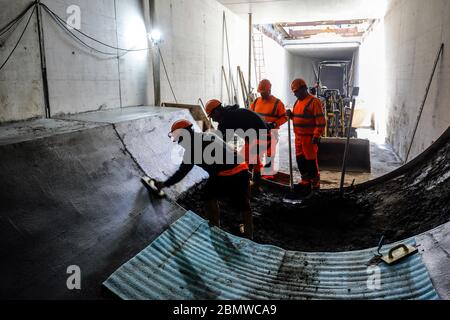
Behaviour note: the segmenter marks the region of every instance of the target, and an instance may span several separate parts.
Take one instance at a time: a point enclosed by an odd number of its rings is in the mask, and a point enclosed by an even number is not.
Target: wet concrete
[[[255,193],[251,202],[255,218],[255,241],[275,245],[288,250],[312,252],[317,251],[347,251],[367,248],[376,246],[383,235],[387,243],[391,243],[420,234],[448,222],[450,218],[450,140],[448,137],[445,146],[428,158],[396,178],[361,190],[348,193],[342,200],[337,190],[325,190],[299,205],[288,204],[283,201],[288,191],[266,186],[262,193]],[[236,211],[225,200],[221,204],[224,229],[237,235],[237,225],[242,222]],[[185,208],[204,214],[202,203],[202,188],[187,194],[180,202]]]
[[[151,199],[139,180],[143,173],[125,152],[117,135],[111,127],[99,127],[70,134],[1,147],[0,156],[0,238],[2,244],[0,248],[0,299],[7,299],[88,299],[102,297],[101,284],[110,274],[154,240],[172,223],[184,214],[185,210],[170,202]],[[82,274],[82,291],[69,291],[66,285],[67,276],[66,269],[72,265],[80,266]]]
[[[0,180],[0,242],[0,299],[90,299],[109,298],[101,289],[101,283],[115,270],[147,246],[186,211],[173,201],[152,199],[138,180],[144,173],[163,179],[176,170],[176,164],[171,162],[171,143],[165,143],[170,122],[177,117],[190,117],[186,111],[152,113],[147,110],[134,116],[131,110],[121,111],[117,110],[110,113],[92,113],[77,120],[36,120],[0,128]],[[403,174],[350,194],[341,201],[334,190],[326,191],[300,206],[282,204],[285,190],[267,188],[264,193],[254,196],[252,204],[255,214],[256,242],[270,243],[289,249],[308,251],[335,251],[374,247],[383,233],[389,242],[420,233],[449,220],[449,143],[445,147]],[[181,184],[168,192],[174,199],[187,190],[192,189],[180,202],[188,208],[202,214],[201,192],[191,187],[204,178],[204,172],[194,172]],[[72,265],[80,265],[82,273],[82,291],[71,291],[66,288],[67,268]],[[224,229],[235,233],[240,220],[235,211],[222,202]]]
[[[134,143],[131,137],[140,135],[151,138],[150,129],[144,118],[139,117],[142,123],[136,122],[135,133],[129,130],[129,121],[113,125],[94,122],[55,120],[36,120],[8,125],[1,128],[0,163],[0,262],[0,299],[100,299],[109,298],[108,293],[104,292],[101,285],[115,270],[145,248],[187,211],[172,201],[153,199],[139,180],[145,174],[156,173],[156,167],[146,172],[129,150],[125,142]],[[81,291],[67,289],[67,268],[73,265],[81,268]],[[150,117],[162,128],[154,132],[152,136],[167,135],[167,130],[160,122],[167,122],[167,118]],[[151,152],[150,144],[156,149],[160,139],[141,141],[142,151]],[[184,116],[181,111],[172,116]],[[148,128],[147,135],[141,133]],[[164,161],[161,155],[158,161]]]
[[[94,122],[90,123],[78,121],[69,121],[57,119],[36,119],[29,121],[18,122],[7,124],[0,125],[0,146],[4,145],[17,143],[50,137],[56,135],[69,133],[102,126],[102,124]]]
[[[370,149],[371,173],[360,173],[348,172],[346,176],[345,186],[349,186],[353,183],[358,184],[380,177],[400,167],[403,163],[395,153],[392,148],[381,139],[373,132],[369,130],[360,130],[359,135],[362,139],[366,139],[370,140]],[[280,131],[280,139],[278,156],[279,158],[279,171],[289,173],[289,163],[288,134],[287,126],[285,124]],[[340,187],[341,172],[321,170],[322,186],[325,189],[331,189]],[[296,164],[294,155],[293,159],[294,181],[297,182],[302,179]],[[294,137],[292,137],[293,149],[294,147]]]

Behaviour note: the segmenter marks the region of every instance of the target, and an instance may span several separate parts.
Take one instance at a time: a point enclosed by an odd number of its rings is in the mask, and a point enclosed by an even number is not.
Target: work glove
[[[286,115],[290,120],[292,117],[292,111],[290,110],[286,110]]]
[[[165,183],[160,181],[155,181],[155,186],[159,191],[163,189],[164,187],[165,189]]]
[[[319,137],[314,137],[312,141],[313,144],[316,145],[320,145],[321,141],[321,138]]]
[[[276,127],[277,126],[276,123],[267,123],[267,126],[269,130],[274,130]]]

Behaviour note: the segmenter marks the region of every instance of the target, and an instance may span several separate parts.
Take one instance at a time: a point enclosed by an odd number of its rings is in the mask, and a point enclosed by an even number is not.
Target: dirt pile
[[[275,245],[287,250],[313,252],[319,251],[330,252],[364,249],[376,246],[383,234],[387,243],[396,242],[425,232],[449,221],[450,217],[450,143],[448,138],[446,144],[436,152],[394,179],[374,185],[365,189],[349,193],[341,200],[337,190],[325,190],[299,205],[288,204],[283,201],[287,192],[280,188],[265,186],[263,192],[253,195],[252,200],[255,228],[255,242]],[[221,201],[222,229],[236,235],[241,219],[235,209],[229,205],[227,201]],[[186,194],[178,201],[183,207],[205,216],[202,198],[202,185]]]

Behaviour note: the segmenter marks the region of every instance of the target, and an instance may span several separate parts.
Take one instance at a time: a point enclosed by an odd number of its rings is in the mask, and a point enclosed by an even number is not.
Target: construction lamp
[[[158,45],[161,42],[162,36],[161,32],[159,30],[155,29],[148,35],[150,40],[154,45]]]

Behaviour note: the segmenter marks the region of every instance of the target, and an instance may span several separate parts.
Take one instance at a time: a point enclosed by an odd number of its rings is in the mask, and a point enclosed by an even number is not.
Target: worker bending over
[[[253,186],[257,188],[260,186],[262,165],[260,161],[260,157],[267,152],[269,128],[262,118],[251,110],[243,109],[236,106],[224,107],[219,100],[209,100],[205,106],[208,116],[214,121],[218,123],[218,130],[223,135],[224,139],[228,142],[234,139],[234,134],[245,140],[245,145],[242,151],[245,161],[249,164],[250,170],[253,174]]]
[[[269,143],[267,147],[266,161],[263,173],[264,174],[263,178],[268,179],[273,179],[275,172],[274,166],[277,146],[279,139],[279,130],[281,126],[287,123],[288,119],[287,119],[285,106],[282,101],[278,99],[271,94],[272,85],[270,81],[265,79],[260,82],[258,89],[258,93],[260,93],[261,97],[256,99],[251,105],[250,109],[262,117],[262,118],[267,124],[269,130],[269,135],[268,139]]]
[[[246,238],[253,239],[253,219],[250,204],[250,191],[248,165],[238,154],[221,139],[217,135],[210,133],[200,133],[194,132],[192,123],[186,120],[181,120],[174,123],[169,134],[173,141],[183,147],[185,150],[182,163],[176,173],[165,182],[156,182],[156,187],[160,190],[174,185],[183,180],[195,165],[200,167],[206,171],[209,175],[209,179],[205,188],[205,196],[207,213],[210,223],[220,228],[220,215],[218,199],[227,196],[233,203],[241,214],[244,223],[241,227],[241,231]]]
[[[288,117],[292,119],[295,133],[296,157],[298,166],[302,176],[300,184],[300,193],[304,196],[310,195],[312,191],[320,190],[320,173],[317,156],[321,137],[325,130],[326,122],[321,101],[308,93],[308,87],[303,79],[297,79],[292,82],[291,88],[297,98],[293,111],[287,111]]]

